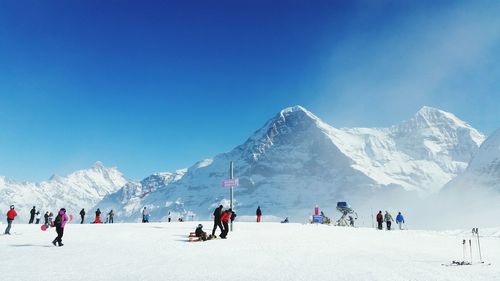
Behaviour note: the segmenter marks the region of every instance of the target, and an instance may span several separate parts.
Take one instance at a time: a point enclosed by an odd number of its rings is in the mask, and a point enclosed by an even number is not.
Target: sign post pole
[[[230,179],[233,180],[234,178],[234,165],[233,161],[230,161]],[[231,184],[230,191],[230,207],[233,212],[233,187]],[[230,229],[232,233],[233,230],[233,223],[231,220],[230,225]]]

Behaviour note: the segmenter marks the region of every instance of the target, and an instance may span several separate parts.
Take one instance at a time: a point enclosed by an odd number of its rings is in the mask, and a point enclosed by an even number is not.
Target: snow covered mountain
[[[140,181],[131,181],[115,192],[107,195],[96,205],[90,210],[89,214],[93,213],[98,208],[104,213],[108,213],[111,209],[114,212],[118,221],[122,220],[122,218],[128,218],[131,220],[140,220],[139,214],[144,206],[142,204],[142,199],[160,188],[165,188],[169,185],[181,179],[187,171],[185,168],[172,173],[166,172],[160,173],[156,173]],[[186,212],[182,205],[175,202],[166,202],[172,212],[176,212],[176,214],[185,214]],[[177,208],[173,208],[176,204]]]
[[[500,191],[500,129],[499,129],[486,139],[470,162],[465,172],[455,178],[444,187],[448,191],[456,190],[461,191],[482,189],[480,190]]]
[[[59,208],[64,207],[72,214],[77,214],[81,208],[89,208],[93,206],[106,195],[115,192],[129,181],[115,167],[111,168],[104,167],[102,163],[97,162],[94,166],[88,169],[80,170],[65,176],[52,176],[49,180],[38,183],[28,182],[19,182],[13,181],[5,177],[0,177],[0,206],[7,209],[11,204],[15,205],[18,212],[20,221],[25,221],[29,219],[29,212],[32,206],[36,206],[41,212],[58,210]]]
[[[336,201],[344,199],[360,203],[376,195],[391,193],[405,194],[410,197],[435,193],[447,182],[465,170],[467,164],[485,138],[482,134],[452,114],[430,107],[424,107],[412,118],[389,128],[335,128],[327,124],[301,106],[297,106],[284,109],[251,136],[246,142],[230,151],[199,162],[189,168],[182,178],[160,187],[143,197],[142,185],[128,186],[129,190],[119,195],[111,195],[97,205],[106,206],[111,201],[117,202],[116,198],[124,198],[123,194],[135,194],[122,207],[122,213],[127,215],[120,220],[137,220],[140,206],[147,206],[152,212],[153,218],[160,219],[173,209],[193,211],[201,219],[207,218],[214,207],[220,204],[228,205],[228,189],[221,187],[222,180],[228,178],[229,161],[235,161],[235,176],[239,178],[240,186],[235,188],[236,209],[239,213],[252,215],[257,205],[261,206],[265,213],[281,216],[295,214],[306,215],[315,204],[333,207]]]

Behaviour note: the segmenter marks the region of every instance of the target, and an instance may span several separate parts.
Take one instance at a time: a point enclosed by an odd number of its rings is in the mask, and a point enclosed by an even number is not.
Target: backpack
[[[61,225],[62,220],[62,216],[59,214],[58,214],[55,219],[54,221],[54,225]]]

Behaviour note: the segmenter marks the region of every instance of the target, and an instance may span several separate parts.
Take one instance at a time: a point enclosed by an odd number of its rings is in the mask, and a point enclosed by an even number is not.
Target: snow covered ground
[[[491,266],[481,265],[446,267],[441,264],[463,259],[462,239],[471,237],[468,231],[453,231],[441,232],[410,230],[406,231],[381,231],[365,228],[343,228],[319,225],[264,223],[236,223],[234,232],[230,233],[227,240],[216,239],[212,241],[191,243],[187,242],[187,234],[194,229],[198,222],[174,223],[91,225],[68,224],[65,231],[64,246],[58,249],[50,243],[55,236],[54,229],[42,233],[38,225],[14,225],[12,236],[0,235],[0,280],[30,280],[195,280],[199,281],[220,280],[410,280],[500,280],[500,229],[483,230],[485,236],[481,241],[483,257]],[[208,231],[212,226],[212,222],[202,222]],[[477,261],[477,253],[474,247],[473,259]]]

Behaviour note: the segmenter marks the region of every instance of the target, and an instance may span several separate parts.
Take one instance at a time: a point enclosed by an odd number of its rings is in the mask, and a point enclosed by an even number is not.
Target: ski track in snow
[[[382,231],[366,228],[343,228],[320,225],[265,223],[235,223],[235,231],[229,234],[228,239],[191,243],[187,242],[188,232],[193,231],[198,222],[174,223],[91,225],[67,224],[63,241],[66,245],[58,249],[50,243],[56,235],[54,229],[42,232],[39,225],[24,225],[14,224],[12,231],[18,235],[0,236],[0,251],[3,258],[0,264],[1,280],[70,280],[74,281],[107,280],[204,280],[284,280],[409,280],[413,281],[446,280],[500,280],[500,237],[484,237],[481,241],[483,257],[491,266],[478,265],[455,267],[441,266],[454,260],[463,260],[461,240],[472,236],[467,232],[451,231],[445,232],[423,231]],[[212,222],[202,222],[207,232],[211,230]],[[477,263],[477,253],[474,247],[473,257]],[[496,230],[489,230],[490,234],[500,232]]]

